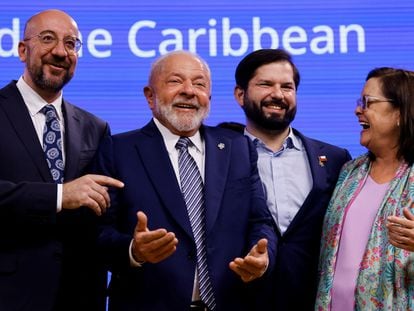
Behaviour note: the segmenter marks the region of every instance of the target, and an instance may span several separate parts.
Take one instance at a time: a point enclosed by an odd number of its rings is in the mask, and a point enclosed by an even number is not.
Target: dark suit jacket
[[[98,288],[96,282],[92,261],[94,236],[97,231],[89,223],[95,218],[90,211],[85,209],[56,213],[57,186],[53,181],[31,119],[14,80],[0,91],[0,310],[58,310],[91,310],[90,300]],[[108,124],[63,100],[62,108],[65,120],[65,181],[69,181],[83,174],[88,164],[95,153],[101,139],[109,133]]]
[[[316,140],[308,138],[294,129],[294,133],[300,137],[306,150],[309,161],[313,182],[312,188],[300,209],[283,235],[279,237],[276,266],[272,278],[272,284],[267,287],[269,297],[273,302],[273,307],[269,307],[268,310],[292,311],[302,311],[313,310],[316,296],[317,284],[317,272],[322,225],[324,215],[339,174],[342,165],[351,158],[347,150]],[[325,156],[327,161],[320,164],[319,156]],[[269,292],[272,285],[273,289]]]
[[[110,289],[110,310],[136,310],[179,311],[188,310],[191,301],[196,263],[196,249],[185,204],[169,157],[162,136],[152,121],[142,129],[118,135],[102,144],[102,148],[98,155],[100,171],[120,179],[125,183],[125,187],[119,191],[113,192],[111,198],[112,202],[100,240],[106,258],[109,262],[112,274]],[[251,142],[242,135],[231,131],[219,128],[203,127],[200,131],[205,141],[205,197],[208,264],[218,310],[252,310],[249,306],[249,285],[244,284],[236,274],[229,269],[228,264],[236,257],[245,256],[252,246],[261,238],[268,238],[270,257],[275,259],[276,235],[272,226],[272,219],[265,202],[256,164],[257,154]],[[140,268],[130,268],[128,249],[137,220],[136,213],[140,210],[148,215],[148,226],[150,230],[160,228],[174,232],[179,241],[176,252],[172,256],[157,264],[146,263]],[[271,260],[270,268],[274,265]]]

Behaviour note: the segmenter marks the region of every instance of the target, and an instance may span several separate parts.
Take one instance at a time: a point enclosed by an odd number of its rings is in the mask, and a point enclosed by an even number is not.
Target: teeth
[[[64,69],[66,68],[62,65],[56,64],[50,64],[53,66],[58,68],[62,68]]]
[[[177,107],[186,108],[194,108],[194,106],[189,104],[180,104],[176,106],[179,106]]]
[[[371,127],[370,126],[368,122],[361,121],[359,122],[360,124],[363,128],[363,129],[367,129]]]
[[[265,107],[275,109],[281,110],[283,108],[281,106],[273,105],[269,105]]]

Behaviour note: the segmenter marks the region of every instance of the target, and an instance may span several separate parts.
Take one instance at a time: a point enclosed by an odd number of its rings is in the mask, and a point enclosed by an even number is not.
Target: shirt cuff
[[[133,267],[142,267],[142,265],[146,262],[144,261],[136,261],[133,256],[132,253],[133,240],[131,240],[129,247],[129,253],[130,265]]]
[[[57,201],[56,205],[57,209],[57,212],[60,212],[62,209],[62,204],[63,188],[63,184],[57,184]]]

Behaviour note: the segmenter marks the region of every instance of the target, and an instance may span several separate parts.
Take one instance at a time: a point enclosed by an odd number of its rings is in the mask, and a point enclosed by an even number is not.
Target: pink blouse
[[[343,229],[341,235],[336,264],[332,290],[332,294],[331,311],[350,311],[354,310],[354,302],[355,304],[354,294],[360,265],[376,214],[381,204],[390,183],[378,184],[368,175],[365,183],[360,192],[355,199],[346,212]]]

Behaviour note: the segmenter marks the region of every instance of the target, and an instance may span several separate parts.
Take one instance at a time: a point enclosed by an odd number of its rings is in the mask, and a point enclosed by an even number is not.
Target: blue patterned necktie
[[[60,125],[57,115],[56,111],[53,105],[49,104],[42,108],[42,113],[44,113],[46,117],[46,121],[43,134],[43,148],[46,158],[47,163],[54,181],[57,183],[63,183],[64,165],[62,153],[62,143]]]
[[[195,161],[188,151],[188,146],[192,142],[186,137],[181,137],[178,141],[175,147],[179,150],[179,155],[178,159],[181,188],[187,208],[188,213],[195,241],[197,254],[197,266],[200,295],[201,300],[205,303],[210,310],[214,311],[216,307],[214,295],[208,271],[207,262],[207,257],[205,241],[205,220],[203,183],[202,178]]]

